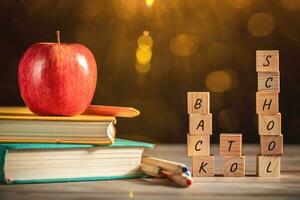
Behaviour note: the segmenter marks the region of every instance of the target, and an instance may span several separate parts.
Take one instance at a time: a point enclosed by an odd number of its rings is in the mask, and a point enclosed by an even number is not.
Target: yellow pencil
[[[173,174],[180,174],[184,173],[188,171],[188,168],[183,164],[175,162],[165,160],[152,157],[145,156],[143,157],[142,158],[142,163],[150,164],[158,166],[167,171]]]
[[[154,165],[143,163],[141,165],[141,170],[146,174],[150,176],[158,178],[162,178],[165,177],[163,173],[162,174],[162,169],[159,167]]]

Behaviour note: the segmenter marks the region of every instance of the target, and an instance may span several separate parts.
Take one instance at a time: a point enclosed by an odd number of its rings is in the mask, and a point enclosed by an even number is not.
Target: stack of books
[[[129,178],[141,178],[145,176],[140,169],[142,154],[145,148],[153,148],[152,144],[120,139],[115,138],[116,134],[115,128],[116,118],[109,116],[100,116],[88,114],[84,114],[73,117],[36,116],[25,107],[0,107],[0,182],[9,184],[22,183],[38,183],[107,180]]]

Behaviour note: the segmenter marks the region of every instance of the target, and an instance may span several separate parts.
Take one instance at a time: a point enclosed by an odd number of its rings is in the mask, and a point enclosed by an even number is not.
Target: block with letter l
[[[266,156],[258,155],[257,158],[257,175],[260,177],[280,177],[280,156]]]

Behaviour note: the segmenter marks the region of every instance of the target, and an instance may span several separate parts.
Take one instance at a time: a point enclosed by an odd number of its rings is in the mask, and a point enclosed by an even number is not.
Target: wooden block
[[[241,177],[245,176],[245,156],[224,156],[223,161],[224,159],[223,166],[223,176],[226,177]]]
[[[269,135],[263,135],[261,136],[260,137],[260,151],[261,155],[282,155],[283,153],[283,136],[281,135],[275,135],[277,136]]]
[[[189,114],[189,134],[193,135],[194,134],[204,134],[211,135],[212,133],[212,114],[210,113],[208,114],[204,114],[206,115],[200,114]]]
[[[267,91],[275,91],[279,92],[280,90],[280,77],[279,72],[258,72],[258,91],[266,90]]]
[[[187,134],[187,144],[188,156],[209,156],[210,154],[210,135],[193,135]]]
[[[258,155],[257,158],[257,175],[260,177],[280,177],[280,156],[264,156]]]
[[[257,92],[256,95],[256,112],[259,114],[277,114],[279,111],[278,94],[277,92]]]
[[[214,176],[214,156],[198,156],[192,158],[192,173],[193,177],[210,177]]]
[[[206,114],[210,113],[210,103],[209,96],[210,98],[209,92],[188,92],[188,100],[187,98],[188,104],[188,112],[189,114],[194,113],[202,114]]]
[[[281,115],[279,112],[278,114],[266,115],[258,115],[258,129],[259,135],[280,135],[281,133]]]
[[[256,53],[256,71],[259,72],[279,72],[279,51],[277,50],[257,50]]]
[[[242,134],[226,134],[222,133],[221,135],[220,133],[220,155],[227,156],[241,156],[242,154]]]

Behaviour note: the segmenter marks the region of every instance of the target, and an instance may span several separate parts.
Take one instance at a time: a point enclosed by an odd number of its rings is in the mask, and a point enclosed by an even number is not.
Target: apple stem
[[[60,44],[60,31],[58,29],[56,32],[57,40],[58,44]]]

